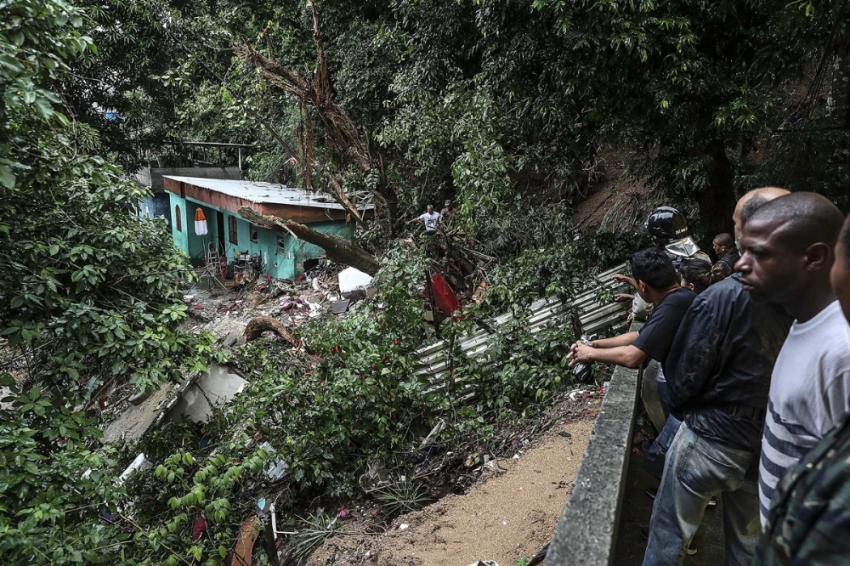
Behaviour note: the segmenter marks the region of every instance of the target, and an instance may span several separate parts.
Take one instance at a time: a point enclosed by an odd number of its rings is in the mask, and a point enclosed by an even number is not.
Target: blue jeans
[[[746,472],[757,453],[735,448],[701,438],[682,422],[667,453],[663,475],[652,513],[649,539],[643,563],[644,566],[656,566],[681,565],[688,547],[701,521],[708,503],[712,496],[722,493],[726,565],[744,566],[750,564],[760,531],[758,489],[756,483],[744,480]]]
[[[666,454],[669,449],[681,423],[674,415],[670,414],[667,419],[663,428],[647,452],[644,460],[643,469],[651,474],[658,479],[661,480],[664,468]]]

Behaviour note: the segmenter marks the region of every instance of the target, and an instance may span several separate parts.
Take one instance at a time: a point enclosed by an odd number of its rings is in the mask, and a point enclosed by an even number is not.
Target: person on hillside
[[[445,200],[443,209],[441,211],[440,215],[443,220],[447,220],[451,216],[455,215],[455,211],[451,200]]]
[[[718,257],[718,261],[713,266],[724,278],[729,276],[735,271],[734,267],[740,256],[740,254],[735,244],[733,236],[727,233],[721,233],[716,236],[713,241],[712,246]]]
[[[424,226],[426,234],[433,234],[437,232],[438,225],[441,217],[439,213],[434,212],[434,208],[432,205],[428,204],[426,208],[426,212],[418,217],[411,220],[409,223],[422,222]]]
[[[830,284],[830,272],[834,259],[834,249],[844,218],[838,208],[827,199],[814,193],[798,192],[768,203],[756,211],[744,227],[741,242],[743,255],[736,265],[743,285],[753,294],[784,307],[795,319],[773,369],[759,468],[759,488],[761,520],[765,525],[773,491],[784,471],[795,464],[822,438],[850,413],[850,330]]]
[[[572,345],[568,358],[572,360],[571,366],[579,362],[589,363],[594,362],[612,363],[635,369],[651,358],[664,364],[680,322],[696,295],[691,290],[682,288],[672,262],[666,253],[656,248],[649,248],[634,253],[630,261],[632,273],[636,281],[637,293],[654,306],[651,316],[640,330],[615,337],[593,341],[589,345],[578,342]]]
[[[732,276],[710,287],[695,299],[682,321],[664,366],[667,377],[673,411],[683,419],[666,455],[663,475],[653,508],[644,566],[680,565],[712,496],[723,493],[724,532],[727,565],[749,565],[759,530],[759,508],[756,481],[756,465],[767,403],[770,377],[774,363],[791,325],[791,317],[780,307],[753,296],[745,290],[738,276]],[[736,232],[740,231],[755,210],[748,206],[746,215],[742,214],[744,206],[755,197],[763,204],[774,198],[782,198],[788,191],[767,188],[749,192],[739,200],[735,210]]]
[[[850,419],[848,414],[840,426],[834,429],[820,441],[794,466],[783,475],[774,492],[765,528],[755,552],[754,566],[784,566],[790,564],[804,564],[808,566],[829,566],[846,563],[850,553],[850,539],[847,535],[850,522]],[[846,321],[850,323],[850,216],[845,222],[835,250],[835,259],[831,272],[831,285]]]

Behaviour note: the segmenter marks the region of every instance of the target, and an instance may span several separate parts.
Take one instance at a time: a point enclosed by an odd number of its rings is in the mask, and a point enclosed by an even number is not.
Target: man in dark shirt
[[[579,362],[596,362],[611,363],[633,368],[639,367],[649,358],[659,361],[664,366],[679,324],[696,295],[691,291],[681,287],[679,278],[668,255],[657,247],[635,252],[631,259],[631,268],[637,291],[644,300],[654,305],[651,315],[640,331],[628,333],[615,337],[593,341],[588,345],[578,342],[574,344],[568,357],[573,360],[572,364]]]
[[[710,287],[696,298],[683,319],[665,364],[672,405],[683,421],[667,453],[662,482],[654,505],[644,566],[681,564],[711,496],[723,493],[724,531],[727,565],[748,565],[759,533],[759,508],[756,475],[760,441],[773,365],[791,325],[791,317],[780,308],[753,297],[743,287],[736,275]],[[740,211],[750,199],[757,198],[764,203],[788,192],[773,188],[753,190],[739,201],[734,220],[742,224],[747,221]]]
[[[740,257],[733,236],[727,233],[721,233],[716,236],[713,241],[713,248],[719,258],[713,266],[724,278],[730,276],[734,271],[734,266]]]

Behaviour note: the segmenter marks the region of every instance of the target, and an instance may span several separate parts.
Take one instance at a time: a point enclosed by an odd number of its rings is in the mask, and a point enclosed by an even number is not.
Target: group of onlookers
[[[573,363],[598,361],[637,368],[649,360],[658,361],[658,394],[666,421],[647,455],[647,469],[660,479],[647,534],[645,565],[679,564],[696,550],[690,546],[706,509],[721,495],[727,565],[850,563],[850,423],[850,308],[850,226],[836,206],[820,195],[770,187],[751,191],[739,199],[734,213],[735,235],[719,234],[712,243],[718,260],[712,265],[691,239],[684,217],[671,207],[660,207],[650,217],[644,227],[656,246],[636,252],[630,260],[632,277],[618,276],[637,290],[633,311],[638,316],[644,302],[653,307],[640,331],[570,347]]]

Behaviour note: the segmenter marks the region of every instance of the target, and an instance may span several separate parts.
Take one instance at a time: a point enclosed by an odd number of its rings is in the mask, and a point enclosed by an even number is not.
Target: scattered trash
[[[224,562],[231,565],[246,564],[252,564],[253,556],[253,550],[255,542],[262,530],[262,522],[257,516],[252,516],[241,525],[231,562]]]
[[[430,287],[434,293],[434,305],[449,317],[460,308],[458,299],[454,291],[442,275],[438,273],[431,276],[431,282]],[[430,299],[428,286],[425,289],[426,298]]]
[[[468,566],[498,566],[500,565],[496,562],[492,560],[480,560],[478,561],[473,563]]]
[[[402,530],[407,530],[409,527],[409,525],[405,523],[403,523],[399,525],[398,529],[404,531]]]
[[[444,419],[440,418],[430,432],[424,439],[420,444],[419,449],[422,450],[428,447],[435,442],[436,438],[446,427],[446,423]]]
[[[277,458],[279,459],[267,463],[264,473],[266,477],[273,481],[276,481],[282,478],[289,466],[287,462],[282,458]],[[258,446],[273,454],[277,452],[268,442],[264,442]]]
[[[144,470],[152,468],[153,464],[147,460],[144,453],[140,453],[118,478],[116,485],[121,486],[132,473],[137,470]]]
[[[333,314],[340,314],[344,313],[348,310],[351,300],[339,300],[332,303],[332,310]]]

